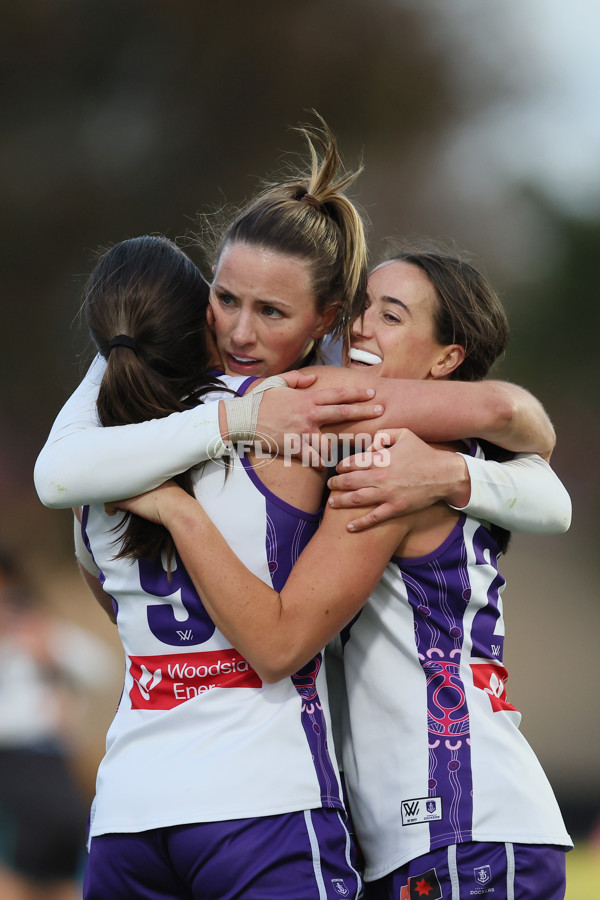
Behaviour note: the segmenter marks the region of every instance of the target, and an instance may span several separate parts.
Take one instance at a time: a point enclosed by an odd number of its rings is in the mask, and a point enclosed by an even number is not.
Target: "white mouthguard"
[[[368,365],[375,365],[381,363],[382,359],[376,355],[367,351],[355,348],[350,348],[349,355],[350,360],[364,363]]]

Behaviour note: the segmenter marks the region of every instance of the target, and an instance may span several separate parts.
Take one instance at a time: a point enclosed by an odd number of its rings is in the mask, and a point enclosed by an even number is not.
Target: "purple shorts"
[[[383,878],[366,884],[365,900],[441,900],[536,900],[563,900],[566,888],[565,863],[565,850],[559,847],[544,845],[501,843],[468,842],[441,848],[411,861]]]
[[[233,900],[331,900],[342,897],[355,899],[362,896],[362,882],[356,867],[356,854],[344,814],[334,810],[320,808],[274,816],[166,827],[141,832],[99,835],[92,838],[84,883],[84,900]]]

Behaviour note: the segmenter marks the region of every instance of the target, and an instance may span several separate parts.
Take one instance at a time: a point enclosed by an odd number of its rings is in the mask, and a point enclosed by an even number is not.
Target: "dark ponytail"
[[[97,403],[99,419],[104,426],[137,423],[194,407],[205,393],[220,385],[217,378],[206,374],[211,362],[207,338],[206,312],[209,288],[198,268],[174,243],[161,236],[145,236],[122,241],[104,254],[90,276],[84,290],[84,309],[91,336],[99,352],[108,361]],[[174,546],[167,529],[127,513],[119,532],[120,547],[117,557],[155,558],[165,551],[172,557]],[[182,487],[192,494],[191,476],[189,472],[176,477]]]

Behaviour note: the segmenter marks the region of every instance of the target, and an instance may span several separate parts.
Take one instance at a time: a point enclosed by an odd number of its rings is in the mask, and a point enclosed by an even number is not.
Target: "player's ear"
[[[442,378],[446,378],[462,364],[465,358],[465,350],[461,345],[455,344],[445,346],[439,357],[433,365],[430,371],[430,377],[438,379]]]
[[[319,317],[318,323],[310,336],[315,340],[322,337],[328,333],[335,318],[338,312],[339,304],[334,304],[326,309]]]

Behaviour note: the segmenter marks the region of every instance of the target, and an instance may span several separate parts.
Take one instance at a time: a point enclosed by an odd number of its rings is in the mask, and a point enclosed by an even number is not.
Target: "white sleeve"
[[[471,481],[471,499],[464,508],[453,507],[470,515],[498,525],[510,531],[537,534],[556,534],[566,532],[571,524],[571,499],[565,487],[549,465],[537,454],[516,454],[513,459],[501,463],[461,454],[465,458]]]
[[[220,456],[225,450],[219,427],[218,414],[218,401],[202,404],[190,410],[138,424],[102,428],[97,415],[96,405],[98,390],[104,372],[105,361],[97,356],[82,382],[60,411],[35,465],[34,482],[41,501],[48,507],[65,508],[125,498],[150,490],[176,474],[185,471],[203,460]]]

